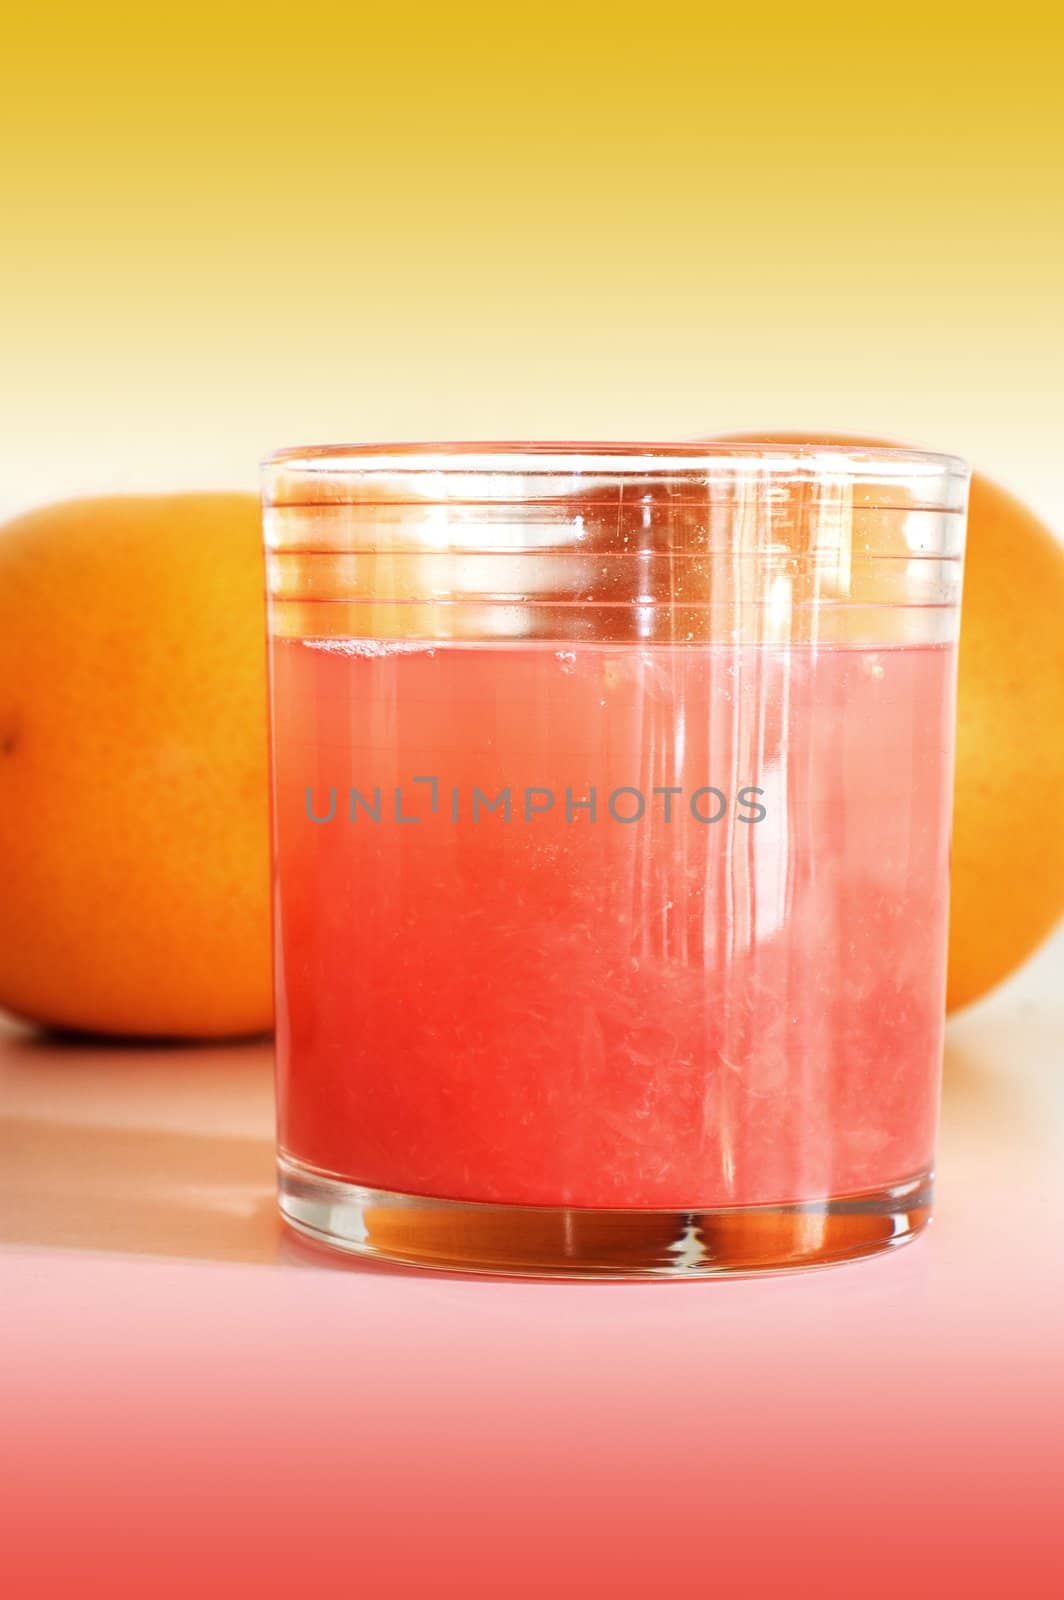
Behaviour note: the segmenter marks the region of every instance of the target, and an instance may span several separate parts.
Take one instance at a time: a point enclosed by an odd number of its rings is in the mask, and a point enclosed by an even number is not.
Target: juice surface
[[[299,1162],[364,1186],[457,1199],[551,1205],[692,1209],[825,1198],[901,1182],[931,1165],[937,1114],[945,974],[955,648],[748,645],[434,644],[280,638],[272,641],[280,1144]]]

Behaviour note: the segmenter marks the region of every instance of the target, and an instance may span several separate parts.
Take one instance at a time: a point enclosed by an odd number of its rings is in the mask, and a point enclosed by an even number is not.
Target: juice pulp
[[[930,1167],[935,1142],[945,981],[954,647],[435,643],[282,639],[272,642],[280,1145],[295,1161],[364,1186],[451,1199],[590,1207],[701,1209],[841,1196],[907,1179]]]

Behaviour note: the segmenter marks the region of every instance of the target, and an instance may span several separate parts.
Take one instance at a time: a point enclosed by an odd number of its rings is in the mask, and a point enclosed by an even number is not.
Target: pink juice
[[[920,1176],[933,1162],[943,1018],[955,651],[952,644],[893,645],[418,643],[281,637],[272,641],[280,1147],[301,1166],[369,1188],[461,1200],[571,1207],[697,1209],[847,1196]]]

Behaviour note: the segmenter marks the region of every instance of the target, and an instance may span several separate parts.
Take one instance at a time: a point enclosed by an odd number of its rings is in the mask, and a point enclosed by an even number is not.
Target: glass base
[[[770,1273],[842,1263],[896,1247],[914,1238],[929,1222],[932,1194],[930,1169],[896,1184],[819,1201],[692,1210],[616,1210],[475,1203],[389,1192],[340,1181],[281,1156],[279,1163],[279,1202],[282,1216],[293,1228],[323,1244],[377,1260],[444,1271],[523,1277],[593,1279],[693,1278]]]

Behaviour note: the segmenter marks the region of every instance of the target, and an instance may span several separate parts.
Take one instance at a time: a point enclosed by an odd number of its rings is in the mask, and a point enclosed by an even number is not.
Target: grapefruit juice
[[[579,645],[563,648],[282,639],[274,643],[277,847],[282,1147],[300,1162],[370,1187],[474,1201],[593,1207],[711,1207],[797,1201],[905,1180],[929,1167],[934,1140],[943,1006],[953,655],[951,646],[882,649]]]

